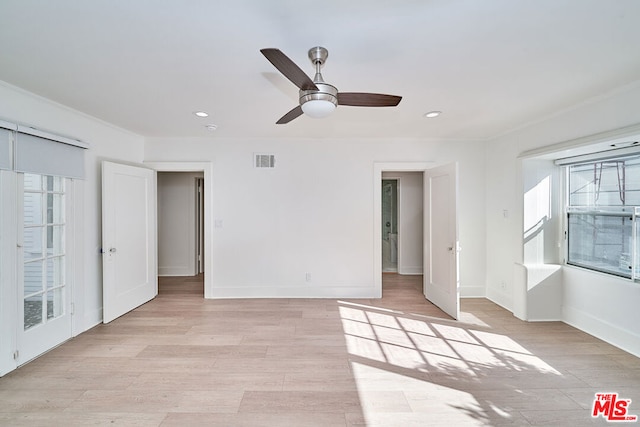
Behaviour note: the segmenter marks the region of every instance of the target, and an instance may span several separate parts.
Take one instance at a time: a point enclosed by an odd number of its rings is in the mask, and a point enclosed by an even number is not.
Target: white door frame
[[[149,162],[145,161],[143,164],[159,172],[203,172],[204,176],[204,252],[205,256],[204,263],[205,268],[204,277],[204,298],[213,298],[213,270],[212,266],[213,254],[212,248],[213,242],[213,227],[214,223],[213,218],[213,167],[211,162]]]
[[[381,186],[382,176],[382,172],[423,172],[435,166],[435,162],[374,162],[374,169],[373,190],[374,198],[374,288],[377,299],[382,297],[382,261],[381,257],[382,249],[382,216],[381,212],[382,194]],[[424,226],[422,230],[427,230]],[[399,247],[401,242],[398,242]]]

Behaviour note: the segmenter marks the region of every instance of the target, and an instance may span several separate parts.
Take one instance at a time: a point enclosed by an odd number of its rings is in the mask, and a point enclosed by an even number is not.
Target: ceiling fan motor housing
[[[316,100],[321,100],[328,101],[332,103],[337,106],[338,104],[338,89],[332,85],[325,83],[319,83],[317,82],[315,83],[319,90],[318,91],[312,90],[300,90],[299,93],[300,106],[309,101]]]

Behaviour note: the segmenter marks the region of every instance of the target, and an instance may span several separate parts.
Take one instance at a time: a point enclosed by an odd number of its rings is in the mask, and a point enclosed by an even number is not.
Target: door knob
[[[110,248],[109,251],[110,253],[114,253],[116,252],[116,248]]]

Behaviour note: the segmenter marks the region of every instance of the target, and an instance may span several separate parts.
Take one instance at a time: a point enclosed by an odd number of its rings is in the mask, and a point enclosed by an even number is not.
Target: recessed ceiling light
[[[199,117],[208,117],[209,114],[203,111],[198,111],[193,113],[195,114],[195,115]]]
[[[213,131],[217,130],[217,125],[213,124],[209,124],[205,126],[205,128],[211,131]]]
[[[437,117],[443,113],[440,111],[431,111],[426,113],[423,116],[426,118],[433,118]]]

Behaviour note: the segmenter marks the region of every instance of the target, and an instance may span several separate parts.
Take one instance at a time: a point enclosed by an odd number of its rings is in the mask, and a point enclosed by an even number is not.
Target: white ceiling
[[[207,0],[1,0],[0,9],[0,79],[136,133],[153,137],[353,137],[479,139],[494,137],[640,79],[640,0],[235,0],[226,2]],[[319,45],[329,49],[329,58],[323,70],[324,79],[342,91],[377,92],[404,96],[397,108],[340,107],[327,119],[313,119],[303,116],[286,125],[275,125],[276,120],[297,105],[297,89],[260,54],[260,48],[278,47],[313,78],[313,68],[306,55],[309,48]],[[442,117],[424,120],[423,112],[443,110]],[[200,119],[191,114],[199,109],[210,113],[210,118]],[[214,133],[203,127],[211,122],[219,127]]]

